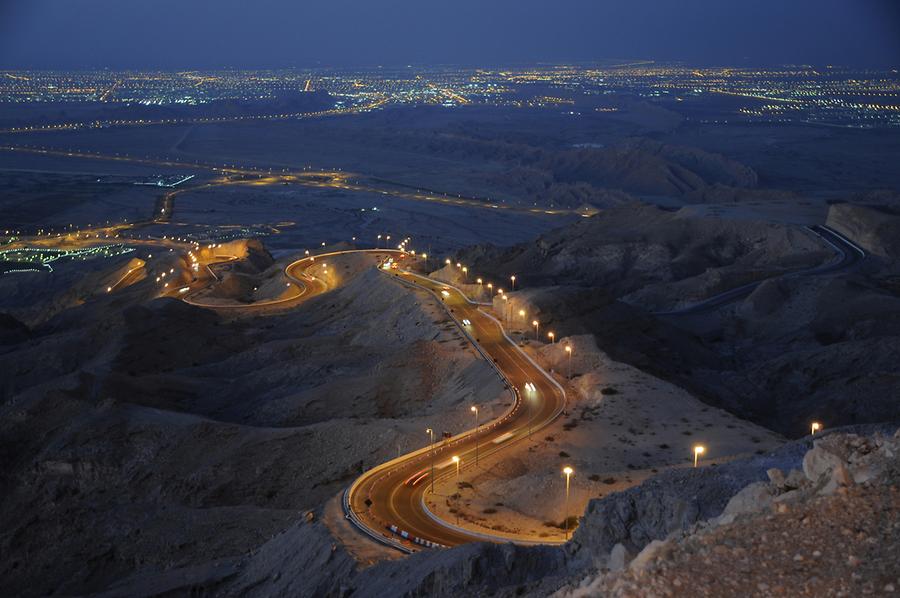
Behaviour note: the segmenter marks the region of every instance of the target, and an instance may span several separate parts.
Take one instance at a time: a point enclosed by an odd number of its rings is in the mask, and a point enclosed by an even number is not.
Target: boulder
[[[768,507],[772,504],[774,494],[768,482],[756,482],[747,486],[730,499],[723,512],[723,515],[736,515],[740,514],[758,512]]]
[[[817,482],[825,475],[830,474],[831,470],[843,463],[843,459],[823,445],[822,441],[816,441],[813,448],[806,453],[803,460],[803,471],[807,479],[812,482]]]

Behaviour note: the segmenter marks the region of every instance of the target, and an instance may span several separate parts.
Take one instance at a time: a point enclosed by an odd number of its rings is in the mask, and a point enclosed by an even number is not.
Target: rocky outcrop
[[[614,596],[677,594],[690,586],[692,595],[777,595],[786,588],[798,595],[859,595],[876,591],[893,592],[900,570],[895,551],[900,544],[900,526],[896,522],[896,510],[900,503],[900,495],[896,490],[900,475],[900,429],[892,435],[876,433],[867,436],[850,433],[835,433],[816,439],[802,459],[802,470],[792,468],[787,475],[779,467],[768,470],[767,480],[751,483],[730,499],[722,514],[646,544],[627,567],[604,566],[599,573],[563,589],[557,596],[609,595]]]
[[[900,209],[883,206],[870,206],[846,203],[830,205],[826,224],[841,233],[866,250],[883,258],[892,259],[900,258]]]

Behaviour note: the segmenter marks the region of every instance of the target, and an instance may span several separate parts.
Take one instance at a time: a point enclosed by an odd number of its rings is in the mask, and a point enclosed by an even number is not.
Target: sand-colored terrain
[[[778,435],[705,404],[682,389],[622,363],[615,362],[597,348],[592,336],[564,337],[554,345],[530,342],[524,348],[565,384],[570,401],[567,415],[509,450],[482,460],[477,468],[470,462],[461,471],[459,486],[454,478],[437,487],[428,502],[433,511],[453,523],[458,513],[461,526],[485,533],[498,533],[534,541],[564,539],[565,479],[561,469],[569,465],[575,470],[570,489],[569,515],[576,517],[583,512],[588,501],[631,487],[666,468],[692,466],[693,446],[702,444],[706,451],[699,463],[709,467],[742,455],[768,451],[784,442]],[[568,358],[564,346],[573,346],[572,379],[567,382]],[[490,446],[491,438],[486,436],[485,445]]]

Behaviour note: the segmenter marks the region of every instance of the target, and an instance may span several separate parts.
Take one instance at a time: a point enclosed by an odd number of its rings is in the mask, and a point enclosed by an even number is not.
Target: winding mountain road
[[[431,293],[443,306],[468,339],[496,371],[512,395],[509,409],[501,416],[451,438],[440,438],[439,422],[435,422],[435,443],[377,466],[362,474],[344,493],[343,503],[346,516],[358,528],[377,541],[405,552],[411,552],[424,547],[451,546],[479,540],[508,541],[510,537],[492,536],[465,530],[439,518],[427,509],[424,496],[432,490],[432,480],[440,481],[456,474],[451,456],[459,456],[463,470],[479,467],[482,459],[526,439],[556,419],[565,409],[566,395],[559,383],[546,373],[509,338],[497,320],[481,309],[482,305],[471,301],[457,288],[407,271],[378,268],[385,274],[404,285]],[[383,263],[407,254],[399,250],[371,249],[336,251],[303,258],[286,265],[285,276],[303,289],[299,294],[284,298],[248,304],[223,304],[199,302],[191,298],[194,292],[182,299],[189,303],[212,309],[262,309],[273,306],[293,307],[331,289],[327,281],[309,272],[326,258],[347,254],[372,254]]]
[[[820,238],[836,252],[837,259],[829,263],[802,270],[784,274],[782,277],[800,277],[829,274],[851,268],[866,257],[865,251],[848,239],[836,231],[824,225],[814,225],[806,228]],[[765,279],[746,284],[715,295],[697,303],[678,309],[660,312],[655,312],[655,315],[668,316],[675,316],[692,315],[714,311],[719,308],[747,297],[763,282],[771,279]]]

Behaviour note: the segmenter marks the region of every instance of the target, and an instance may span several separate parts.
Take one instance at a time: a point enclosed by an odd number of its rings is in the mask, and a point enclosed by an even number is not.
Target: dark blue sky
[[[305,0],[0,0],[0,67],[74,68],[91,66],[179,68],[285,66],[457,63],[483,65],[545,61],[587,61],[610,58],[644,58],[686,61],[701,64],[752,64],[799,63],[900,66],[900,0]]]

